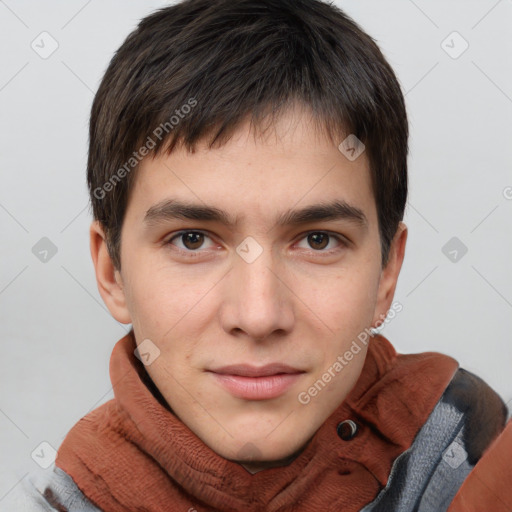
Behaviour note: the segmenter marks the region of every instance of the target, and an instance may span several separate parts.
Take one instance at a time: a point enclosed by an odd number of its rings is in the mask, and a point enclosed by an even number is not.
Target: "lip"
[[[209,370],[217,382],[234,396],[248,400],[265,400],[275,398],[285,393],[289,388],[295,384],[300,377],[305,372],[281,363],[274,363],[260,367],[256,367],[249,365],[235,365],[227,366],[213,370]]]
[[[219,374],[252,377],[262,377],[280,374],[292,374],[301,373],[304,371],[292,367],[283,363],[273,363],[258,367],[246,364],[230,365],[210,370],[209,371]]]

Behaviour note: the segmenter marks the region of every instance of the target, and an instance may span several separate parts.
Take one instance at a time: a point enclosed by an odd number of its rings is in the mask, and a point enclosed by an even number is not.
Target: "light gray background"
[[[88,117],[93,95],[112,55],[141,18],[167,2],[140,0],[22,1],[0,0],[0,213],[1,235],[0,299],[1,379],[0,414],[0,500],[36,465],[30,455],[44,440],[57,449],[69,429],[86,413],[112,397],[108,368],[111,349],[129,329],[110,317],[97,291],[88,243],[90,217],[85,181]],[[512,396],[510,323],[512,318],[512,120],[512,1],[352,0],[336,2],[377,40],[398,75],[405,93],[410,119],[410,197],[405,220],[410,230],[406,256],[395,298],[403,304],[403,311],[382,330],[400,352],[440,351],[456,358],[464,368],[479,374],[510,403]],[[58,42],[59,48],[45,60],[30,47],[44,30]],[[59,251],[44,264],[31,250],[43,236],[54,242]],[[469,249],[453,263],[441,250],[455,236]],[[470,46],[455,59],[464,42],[453,31],[457,31]]]

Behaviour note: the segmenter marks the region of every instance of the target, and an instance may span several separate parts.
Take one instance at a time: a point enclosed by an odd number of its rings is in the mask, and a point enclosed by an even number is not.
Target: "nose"
[[[227,274],[224,284],[224,298],[221,310],[221,321],[224,330],[230,334],[240,337],[245,337],[254,341],[262,341],[269,338],[280,337],[292,331],[295,320],[293,298],[293,293],[288,284],[282,265],[274,258],[270,249],[265,249],[252,263],[235,253],[232,271]]]

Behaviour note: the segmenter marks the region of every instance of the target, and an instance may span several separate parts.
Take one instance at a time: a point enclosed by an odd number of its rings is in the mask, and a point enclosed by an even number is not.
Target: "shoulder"
[[[491,443],[504,429],[507,418],[507,408],[497,393],[483,380],[467,370],[458,368],[427,419],[417,433],[411,446],[395,459],[386,487],[379,494],[375,500],[364,508],[364,512],[404,511],[413,510],[420,512],[438,512],[446,510],[461,486]]]
[[[459,417],[463,429],[462,440],[467,451],[469,463],[474,465],[480,458],[493,439],[504,429],[508,412],[506,405],[497,393],[482,379],[468,370],[461,368],[456,360],[449,356],[435,352],[426,352],[414,354],[402,354],[396,353],[387,339],[380,335],[377,339],[374,360],[383,367],[379,368],[380,378],[378,384],[370,389],[370,394],[383,401],[387,398],[389,402],[402,405],[408,415],[404,419],[410,421],[414,419],[415,434],[419,432],[421,427],[428,421],[432,422],[439,421],[437,429],[442,431],[448,416]],[[398,411],[394,406],[394,415]]]
[[[509,420],[505,428],[484,452],[482,457],[463,483],[449,507],[448,512],[478,512],[482,510],[491,510],[495,512],[506,512],[512,510],[512,477],[510,457],[512,450],[512,420]]]
[[[34,471],[25,476],[5,497],[0,503],[0,512],[9,512],[102,512],[85,497],[69,475],[55,465],[47,470]]]
[[[469,461],[473,466],[479,460],[485,450],[504,428],[507,420],[508,411],[506,405],[500,397],[484,380],[461,367],[456,373],[443,396],[443,401],[455,408],[463,414],[464,433],[463,438]]]

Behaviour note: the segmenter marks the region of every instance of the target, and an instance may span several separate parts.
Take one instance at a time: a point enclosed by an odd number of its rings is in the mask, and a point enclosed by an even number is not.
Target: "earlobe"
[[[105,304],[114,318],[121,323],[127,324],[131,323],[131,318],[127,307],[121,274],[114,266],[108,251],[105,234],[101,224],[97,221],[93,221],[90,227],[90,247],[91,255],[95,269],[96,279],[99,292]]]
[[[372,327],[379,327],[383,322],[391,305],[394,295],[399,275],[405,254],[405,249],[408,233],[407,226],[401,221],[391,244],[388,261],[385,267],[382,271],[378,290],[377,301],[374,316],[372,323]]]

